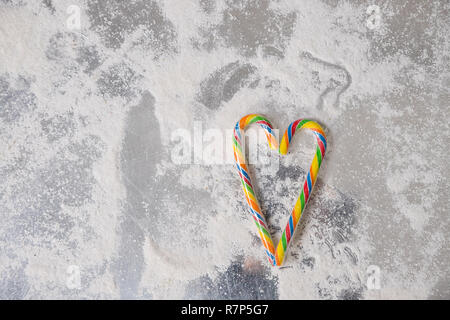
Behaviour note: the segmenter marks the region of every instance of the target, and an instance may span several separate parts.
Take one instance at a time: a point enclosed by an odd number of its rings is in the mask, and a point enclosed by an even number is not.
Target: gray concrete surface
[[[196,299],[299,299],[450,299],[449,240],[449,176],[447,153],[449,145],[449,58],[450,6],[448,1],[241,1],[233,0],[163,1],[137,0],[128,2],[108,0],[58,1],[0,0],[0,299]],[[202,140],[204,150],[222,144],[225,152],[231,151],[226,142],[236,121],[249,112],[266,114],[281,131],[296,118],[309,117],[321,123],[327,132],[329,147],[314,192],[294,238],[283,268],[272,268],[268,264],[246,206],[233,164],[225,160],[212,164],[195,150]],[[274,236],[277,240],[308,167],[314,145],[306,133],[295,141],[288,157],[280,159],[277,167],[251,166],[255,187]],[[182,138],[189,137],[187,164],[176,161]],[[208,145],[215,129],[220,141]],[[267,152],[267,146],[260,144],[259,151]]]

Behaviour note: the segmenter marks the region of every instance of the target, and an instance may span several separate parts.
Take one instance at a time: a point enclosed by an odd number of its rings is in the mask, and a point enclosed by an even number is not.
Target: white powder
[[[176,51],[154,61],[151,52],[132,43],[145,33],[139,28],[126,37],[120,49],[115,51],[104,46],[96,33],[90,30],[83,2],[83,32],[74,32],[75,45],[63,53],[62,64],[50,61],[45,55],[51,36],[58,32],[65,34],[66,3],[55,3],[56,18],[40,5],[28,4],[24,7],[1,6],[0,11],[0,55],[5,63],[0,64],[0,75],[7,74],[13,82],[18,74],[30,79],[32,92],[36,97],[36,109],[22,117],[19,125],[9,125],[7,130],[0,131],[0,142],[7,149],[0,159],[0,169],[15,164],[25,146],[29,159],[26,165],[30,173],[46,167],[59,152],[41,136],[33,134],[40,131],[39,115],[53,116],[65,111],[74,111],[77,128],[72,137],[65,137],[58,143],[67,145],[91,135],[99,137],[102,143],[101,155],[90,168],[95,179],[90,200],[79,207],[61,206],[62,214],[83,222],[71,229],[64,242],[53,239],[50,246],[36,246],[32,243],[7,243],[14,256],[0,254],[0,266],[19,267],[19,261],[26,261],[25,273],[29,288],[27,298],[95,297],[116,298],[120,294],[112,266],[118,258],[117,251],[121,240],[118,232],[127,194],[120,166],[120,158],[127,114],[131,107],[139,103],[139,94],[126,99],[105,97],[98,93],[98,80],[108,67],[126,61],[139,76],[134,85],[142,91],[148,90],[155,97],[155,115],[158,119],[163,147],[170,155],[172,131],[178,128],[192,129],[194,121],[203,121],[204,127],[230,130],[241,117],[249,113],[264,113],[282,131],[296,118],[305,117],[318,120],[329,135],[329,148],[319,176],[320,187],[314,189],[315,200],[310,202],[287,255],[286,269],[268,267],[270,275],[277,278],[279,298],[338,298],[344,290],[364,288],[363,298],[426,298],[444,274],[433,260],[441,255],[446,242],[447,224],[439,225],[439,217],[444,218],[446,195],[441,195],[446,165],[435,158],[443,156],[435,149],[447,143],[433,124],[440,115],[435,110],[417,126],[418,118],[429,113],[419,107],[428,101],[409,101],[396,96],[408,87],[397,79],[406,68],[413,68],[411,81],[419,86],[430,80],[423,69],[401,52],[375,62],[367,57],[371,46],[365,22],[365,6],[345,2],[333,7],[318,1],[292,1],[271,4],[270,8],[285,14],[297,12],[295,27],[282,59],[267,57],[258,49],[255,56],[243,57],[235,48],[222,46],[209,50],[198,50],[191,44],[199,35],[199,29],[219,23],[225,4],[221,2],[210,16],[206,15],[196,2],[166,1],[162,7],[165,17],[171,21],[177,34]],[[160,199],[174,219],[182,219],[185,230],[177,230],[174,241],[155,243],[151,235],[146,235],[143,248],[145,262],[138,293],[156,298],[184,298],[187,284],[207,274],[213,281],[240,255],[263,265],[267,263],[250,216],[239,203],[245,204],[238,177],[232,164],[207,167],[200,165],[178,166],[163,158],[157,165],[157,178],[174,173],[179,174],[179,186],[199,192],[209,192],[212,201],[201,208],[201,219],[176,204],[183,195],[174,194],[170,199]],[[243,87],[213,112],[197,101],[200,84],[215,71],[236,60],[255,66],[259,84],[255,87]],[[340,242],[335,240],[336,226],[325,225],[316,212],[336,209],[346,196],[354,202],[355,221],[350,238]],[[104,63],[91,74],[79,72],[70,77],[60,75],[69,73],[77,45],[97,45]],[[292,144],[292,151],[282,163],[287,166],[298,164],[306,171],[314,149],[311,137],[306,134]],[[283,207],[292,208],[303,178],[302,174],[298,181],[290,177],[281,184],[261,191],[269,200],[286,187],[290,195],[277,200]],[[25,181],[28,172],[19,172],[7,179],[2,190],[6,195],[1,199],[7,226],[13,223],[15,180]],[[68,265],[81,265],[83,289],[71,291],[65,287]],[[367,276],[366,270],[369,265],[379,265],[382,276],[382,290],[365,290]],[[266,177],[255,177],[255,186],[260,187],[276,178],[274,172],[263,171]],[[283,228],[289,212],[277,212],[271,220]],[[319,98],[333,78],[341,81],[336,90]],[[169,235],[173,226],[157,225],[161,233]],[[321,84],[314,85],[313,71],[319,74]],[[313,268],[299,261],[313,259]],[[203,234],[192,234],[200,224]],[[77,242],[75,249],[66,245],[71,241]],[[419,130],[430,132],[424,139]],[[203,242],[201,246],[193,242],[193,238]],[[384,24],[378,33],[387,32]],[[265,86],[274,80],[274,87]]]

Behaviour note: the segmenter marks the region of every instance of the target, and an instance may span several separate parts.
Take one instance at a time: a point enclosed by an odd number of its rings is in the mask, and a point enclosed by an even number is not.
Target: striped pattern
[[[234,129],[233,140],[234,157],[246,199],[251,213],[271,265],[276,266],[282,266],[286,251],[311,193],[313,187],[317,178],[318,172],[324,156],[327,144],[326,141],[326,136],[319,124],[313,121],[305,119],[300,119],[293,122],[284,133],[278,149],[278,144],[273,131],[273,127],[268,119],[258,114],[250,114],[238,121]],[[296,131],[305,128],[313,131],[317,140],[317,148],[309,171],[305,180],[304,185],[293,209],[276,249],[276,251],[265,220],[253,188],[246,163],[242,145],[242,138],[245,127],[253,123],[257,123],[264,129],[270,148],[279,151],[283,156],[287,153],[289,145]]]

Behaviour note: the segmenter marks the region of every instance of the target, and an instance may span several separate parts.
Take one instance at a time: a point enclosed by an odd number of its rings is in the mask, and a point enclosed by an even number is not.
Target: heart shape
[[[285,132],[280,143],[279,148],[277,148],[278,143],[273,132],[273,127],[269,120],[258,114],[249,114],[238,121],[234,129],[233,140],[234,157],[246,199],[251,213],[257,226],[260,237],[265,248],[270,262],[272,266],[281,266],[283,262],[287,249],[308,200],[317,177],[320,166],[324,157],[327,144],[326,140],[326,136],[320,125],[313,121],[305,119],[299,119],[291,123]],[[306,178],[302,189],[290,216],[277,247],[276,251],[263,214],[262,213],[259,204],[252,186],[251,180],[245,160],[242,145],[242,134],[246,126],[256,122],[264,129],[269,145],[271,149],[278,150],[281,155],[286,155],[288,150],[289,144],[297,130],[305,128],[313,131],[317,140],[317,148],[309,171]]]

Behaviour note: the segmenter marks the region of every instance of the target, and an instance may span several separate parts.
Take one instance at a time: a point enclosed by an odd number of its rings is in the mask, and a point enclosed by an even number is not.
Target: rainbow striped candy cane
[[[233,141],[234,156],[244,192],[249,208],[256,225],[270,263],[272,266],[281,266],[284,260],[285,254],[309,197],[316,180],[320,166],[324,157],[327,144],[326,140],[326,136],[320,125],[313,121],[305,119],[299,119],[290,124],[283,136],[279,147],[273,131],[273,127],[269,120],[262,116],[257,114],[249,114],[236,123],[234,130]],[[304,183],[303,187],[290,216],[277,247],[275,251],[273,242],[252,185],[242,148],[242,135],[244,128],[253,123],[257,123],[264,129],[270,148],[274,150],[278,150],[281,155],[286,155],[288,150],[289,144],[297,130],[305,128],[313,131],[317,140],[317,148],[311,166]]]

